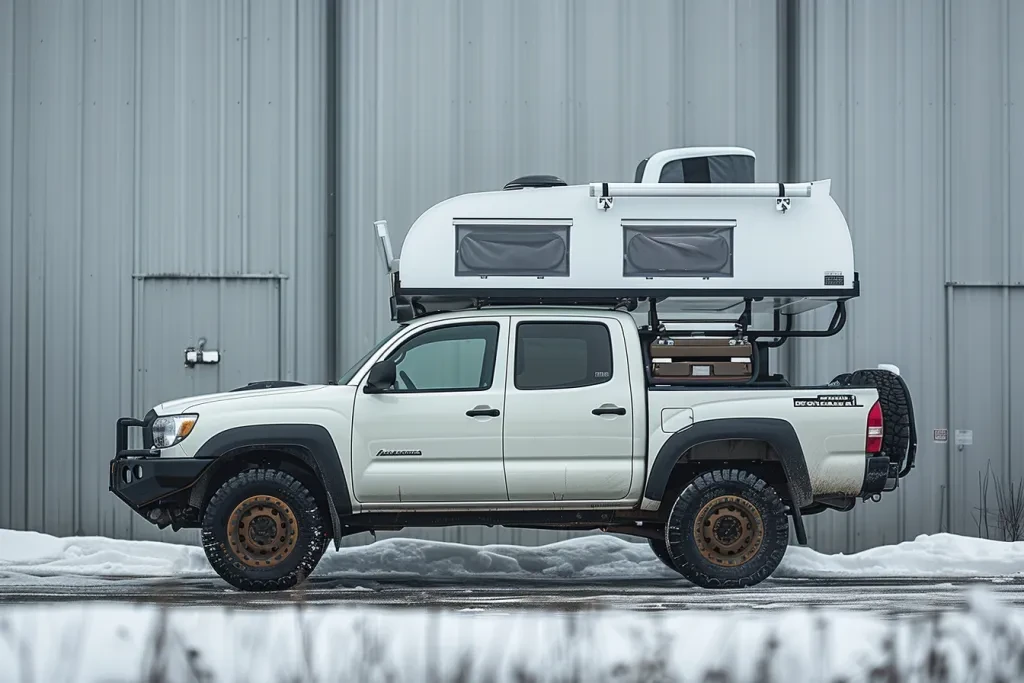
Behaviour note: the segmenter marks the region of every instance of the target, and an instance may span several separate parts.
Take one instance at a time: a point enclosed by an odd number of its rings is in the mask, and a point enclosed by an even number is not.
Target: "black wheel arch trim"
[[[239,452],[265,449],[294,449],[305,455],[302,459],[311,466],[322,484],[327,496],[335,544],[337,548],[344,534],[339,518],[351,515],[352,505],[340,456],[333,439],[325,426],[314,424],[264,424],[241,426],[227,429],[213,436],[202,445],[196,453],[194,458],[213,460]]]
[[[805,457],[795,430],[789,421],[778,418],[719,418],[697,422],[671,435],[659,450],[651,469],[645,489],[644,497],[651,500],[663,501],[669,479],[675,466],[691,448],[704,443],[726,440],[754,440],[767,442],[778,455],[790,489],[789,494],[796,506],[802,507],[810,504],[814,500]]]

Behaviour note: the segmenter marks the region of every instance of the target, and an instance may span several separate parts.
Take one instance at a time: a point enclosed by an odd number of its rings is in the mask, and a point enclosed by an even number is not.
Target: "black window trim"
[[[452,221],[455,245],[454,264],[454,275],[460,279],[470,277],[481,279],[494,277],[529,278],[545,279],[550,278],[567,278],[571,276],[571,246],[573,218],[483,218],[455,217]],[[527,229],[545,228],[564,238],[566,252],[564,273],[555,273],[544,271],[524,270],[504,272],[482,273],[460,272],[459,267],[460,230],[467,228],[507,228],[516,227]]]
[[[575,320],[555,319],[544,319],[534,320],[518,320],[515,326],[515,342],[512,349],[512,356],[509,368],[513,386],[518,391],[528,392],[543,391],[564,391],[574,389],[582,389],[597,386],[611,382],[615,375],[614,346],[611,331],[611,326],[608,321],[588,319]],[[516,372],[519,355],[520,327],[524,325],[578,325],[599,326],[603,328],[608,338],[609,360],[609,376],[599,381],[580,385],[564,387],[548,387],[524,388],[519,386]]]
[[[620,220],[620,228],[622,236],[622,277],[629,279],[680,278],[720,279],[729,279],[735,277],[735,230],[739,222],[735,219],[710,218],[704,219],[681,218],[661,219],[629,218]],[[667,272],[647,271],[632,273],[627,272],[627,255],[629,243],[628,234],[630,230],[643,234],[677,231],[697,233],[707,229],[721,229],[727,231],[729,248],[728,272],[710,271],[681,272],[677,271]]]
[[[403,395],[453,393],[468,393],[489,391],[493,389],[498,348],[500,344],[501,322],[493,320],[470,320],[430,326],[416,332],[400,343],[380,360],[387,360],[393,358],[408,343],[424,334],[438,330],[470,326],[489,326],[497,328],[497,334],[493,344],[486,343],[481,374],[488,373],[486,386],[478,387],[430,389],[394,389],[382,392],[391,395]]]

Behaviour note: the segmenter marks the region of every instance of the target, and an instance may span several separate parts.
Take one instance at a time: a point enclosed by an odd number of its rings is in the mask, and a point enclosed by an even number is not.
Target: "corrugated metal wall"
[[[798,382],[827,381],[840,372],[888,361],[899,365],[915,393],[920,438],[919,465],[898,495],[847,513],[824,513],[808,527],[818,549],[851,551],[942,530],[975,535],[983,515],[979,481],[989,467],[1005,481],[1024,476],[1021,427],[1012,410],[1024,402],[1024,366],[1013,351],[1014,335],[1024,329],[1024,212],[1016,189],[1024,175],[1024,112],[1017,103],[1024,94],[1024,48],[1014,38],[1024,27],[1024,6],[1014,0],[914,0],[877,3],[800,1],[798,5],[793,127],[795,171],[801,178],[832,177],[833,193],[851,225],[864,295],[851,305],[848,329],[832,340],[801,340],[792,346]],[[990,482],[987,504],[990,536],[997,538],[994,482]],[[971,430],[974,444],[957,448],[954,430]],[[933,442],[933,429],[949,429],[948,443]]]
[[[387,303],[388,287],[372,230],[373,220],[387,218],[396,250],[416,216],[436,202],[458,193],[500,188],[512,178],[529,173],[553,173],[570,182],[631,181],[638,162],[660,149],[690,144],[742,145],[756,150],[758,179],[776,179],[780,157],[778,18],[775,3],[758,0],[711,2],[588,0],[441,0],[415,3],[388,0],[377,2],[344,2],[339,13],[340,59],[340,266],[342,277],[338,334],[342,367],[356,361],[391,325]],[[454,528],[403,531],[407,535],[475,543],[540,543],[567,537],[569,533],[506,529]],[[346,540],[359,544],[372,538],[363,534]]]
[[[340,266],[343,277],[340,295],[339,336],[342,366],[355,361],[390,324],[387,302],[388,288],[372,231],[373,220],[387,218],[397,250],[411,221],[434,203],[455,194],[499,188],[514,177],[530,173],[553,173],[570,182],[631,181],[638,162],[661,148],[690,144],[736,144],[756,149],[761,179],[777,178],[779,148],[777,15],[775,3],[758,0],[711,2],[588,0],[441,0],[413,3],[385,0],[378,2],[344,2],[339,13],[340,56]]]
[[[324,379],[329,367],[327,216],[326,13],[324,3],[307,1],[133,2],[62,3],[0,0],[0,526],[66,534],[76,533],[154,537],[154,527],[132,517],[107,490],[107,464],[114,447],[114,421],[121,415],[142,413],[151,403],[197,388],[228,388],[268,373],[307,381]],[[184,368],[183,349],[203,336],[225,355],[221,367]]]
[[[849,328],[836,338],[792,343],[782,360],[796,381],[821,382],[851,368],[895,361],[915,390],[922,441],[918,468],[898,494],[849,514],[825,514],[811,519],[812,542],[821,549],[849,551],[941,530],[977,534],[978,476],[989,465],[1002,476],[1021,477],[1021,427],[1013,419],[1024,377],[1011,343],[1024,329],[1024,253],[1020,201],[1013,191],[1022,176],[1024,49],[1012,39],[1024,29],[1024,9],[1014,0],[903,0],[888,2],[793,0],[359,0],[340,2],[147,2],[63,4],[0,0],[0,526],[64,533],[151,535],[108,495],[104,475],[116,417],[168,395],[267,371],[306,381],[322,379],[336,364],[347,367],[389,327],[385,281],[371,230],[373,219],[388,218],[397,246],[418,213],[455,193],[494,188],[525,173],[556,173],[571,182],[630,179],[638,161],[661,147],[736,143],[757,151],[759,180],[832,178],[834,194],[851,222],[864,295],[851,306]],[[216,371],[183,375],[179,347],[200,335],[226,349],[244,340],[251,349]],[[409,533],[470,542],[543,543],[559,534],[464,528]],[[223,322],[221,311],[244,311],[257,327]],[[173,323],[184,296],[190,297],[190,326]],[[328,190],[337,193],[337,240],[332,232]],[[179,273],[257,278],[168,280]],[[956,448],[955,429],[973,430],[973,445]],[[949,428],[949,445],[931,442],[933,428]],[[276,340],[263,339],[260,327],[276,325]],[[337,112],[330,110],[329,85],[337,86]],[[335,268],[340,287],[327,289]]]

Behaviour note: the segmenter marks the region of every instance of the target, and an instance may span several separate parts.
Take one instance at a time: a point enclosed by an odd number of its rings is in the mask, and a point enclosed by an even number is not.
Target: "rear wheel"
[[[774,489],[762,479],[748,472],[734,469],[722,469],[705,473],[697,477],[681,492],[670,510],[665,532],[666,548],[676,570],[693,583],[704,588],[736,588],[756,585],[771,575],[784,557],[788,544],[789,524],[783,503]]]
[[[247,470],[230,478],[219,487],[210,500],[203,517],[202,538],[205,553],[215,571],[228,583],[242,590],[258,591],[287,589],[301,583],[314,569],[326,547],[323,516],[314,496],[307,487],[287,473],[272,468]]]

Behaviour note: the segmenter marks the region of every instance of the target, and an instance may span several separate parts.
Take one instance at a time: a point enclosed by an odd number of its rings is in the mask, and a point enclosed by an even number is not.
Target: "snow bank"
[[[327,681],[491,681],[495,683],[534,681],[687,681],[815,683],[926,680],[981,683],[1021,680],[1024,673],[1024,613],[1001,606],[986,595],[974,595],[967,611],[891,621],[869,613],[795,610],[781,613],[680,611],[656,614],[613,610],[555,614],[535,612],[506,615],[305,606],[291,605],[270,610],[236,610],[220,607],[169,608],[108,603],[5,606],[0,615],[0,683],[28,681],[75,681],[79,683],[166,681],[217,683],[244,680]]]
[[[630,542],[614,536],[590,535],[537,547],[499,545],[475,546],[407,538],[391,538],[360,546],[327,551],[313,575],[342,577],[441,578],[488,577],[535,579],[568,579],[635,580],[680,579],[654,556],[646,542]],[[807,548],[791,546],[775,576],[779,578],[984,577],[1024,576],[1024,542],[1011,543],[944,534],[937,534],[890,546],[879,547],[849,555],[826,555]],[[89,537],[58,538],[33,532],[0,530],[0,574],[14,580],[35,577],[215,577],[201,549],[195,546]]]
[[[1006,542],[943,533],[931,535],[920,535],[912,541],[873,548],[850,555],[824,555],[808,548],[790,547],[776,576],[794,577],[867,577],[874,578],[897,577],[918,577],[939,578],[1024,576],[1024,541]]]

